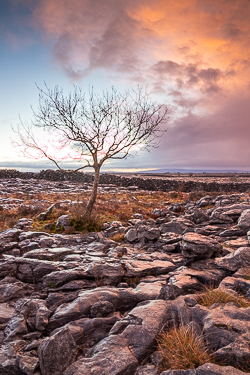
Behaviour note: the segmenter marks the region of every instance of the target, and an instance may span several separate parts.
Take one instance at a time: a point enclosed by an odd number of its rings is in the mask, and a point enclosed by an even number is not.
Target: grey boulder
[[[62,375],[65,370],[75,361],[77,348],[74,340],[68,328],[64,328],[55,334],[43,340],[40,344],[38,349],[38,353],[41,371],[43,375]]]
[[[241,230],[245,231],[245,234],[249,229],[250,231],[250,209],[245,209],[247,210],[244,210],[239,218],[238,222],[238,226]]]
[[[197,233],[187,233],[183,236],[183,241],[180,243],[180,247],[182,252],[182,255],[187,258],[200,259],[204,259],[211,258],[212,255],[218,253],[222,250],[222,245],[215,240],[210,238],[206,236],[201,235]]]
[[[243,267],[249,267],[250,265],[250,247],[239,247],[235,252],[224,257],[218,258],[215,259],[215,263],[218,267],[226,269],[232,271],[236,271],[240,268]]]
[[[242,375],[246,374],[246,373],[236,369],[236,368],[229,366],[220,366],[215,364],[209,363],[207,363],[195,369],[183,370],[170,370],[164,371],[160,374],[163,375]]]

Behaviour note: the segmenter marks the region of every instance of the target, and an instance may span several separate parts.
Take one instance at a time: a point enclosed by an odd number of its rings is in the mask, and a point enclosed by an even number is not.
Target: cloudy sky
[[[97,92],[114,86],[119,90],[140,86],[148,88],[153,98],[168,105],[171,110],[167,126],[168,130],[161,140],[160,147],[149,152],[141,152],[134,158],[110,164],[109,168],[142,168],[234,169],[250,170],[250,4],[249,0],[92,0],[1,0],[0,5],[0,142],[0,167],[33,168],[49,168],[45,160],[32,161],[23,159],[11,144],[10,137],[15,138],[10,125],[16,126],[19,116],[28,122],[32,117],[31,105],[36,109],[38,102],[38,93],[35,83],[42,88],[44,80],[51,89],[57,84],[63,87],[65,92],[70,91],[75,83],[87,91],[91,84]]]

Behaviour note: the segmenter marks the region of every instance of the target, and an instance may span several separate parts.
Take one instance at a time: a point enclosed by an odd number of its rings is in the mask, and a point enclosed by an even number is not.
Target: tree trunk
[[[91,195],[87,204],[85,211],[85,216],[88,218],[90,218],[92,211],[94,205],[97,197],[97,189],[99,184],[100,174],[100,166],[99,166],[95,168],[94,181],[92,189]]]

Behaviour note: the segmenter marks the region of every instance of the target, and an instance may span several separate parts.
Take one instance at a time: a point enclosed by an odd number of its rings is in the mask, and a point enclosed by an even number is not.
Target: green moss
[[[56,288],[55,284],[52,282],[51,281],[48,285],[49,288]]]

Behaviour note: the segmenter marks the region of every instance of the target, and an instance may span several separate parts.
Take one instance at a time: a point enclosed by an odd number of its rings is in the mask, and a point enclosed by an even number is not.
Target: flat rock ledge
[[[235,303],[216,303],[208,307],[197,304],[197,294],[207,287],[222,288],[233,295],[240,293],[250,302],[250,282],[247,270],[250,266],[250,201],[248,195],[240,194],[206,196],[194,202],[167,204],[164,210],[153,211],[155,219],[145,219],[137,213],[127,224],[116,222],[108,223],[102,232],[83,235],[49,234],[45,232],[35,232],[32,227],[32,221],[24,217],[12,228],[0,233],[0,375],[185,375],[241,375],[246,373],[246,365],[250,363],[250,307],[240,307]],[[209,347],[217,364],[207,363],[194,369],[162,369],[162,355],[157,350],[157,338],[160,332],[182,325],[192,327],[196,333],[203,335],[205,344]],[[125,240],[119,243],[111,240],[109,236],[123,232]],[[18,202],[5,201],[6,209],[12,204],[18,205]],[[18,189],[28,185],[18,179]],[[39,181],[39,189],[43,190],[43,183]],[[3,179],[2,187],[7,189]]]

